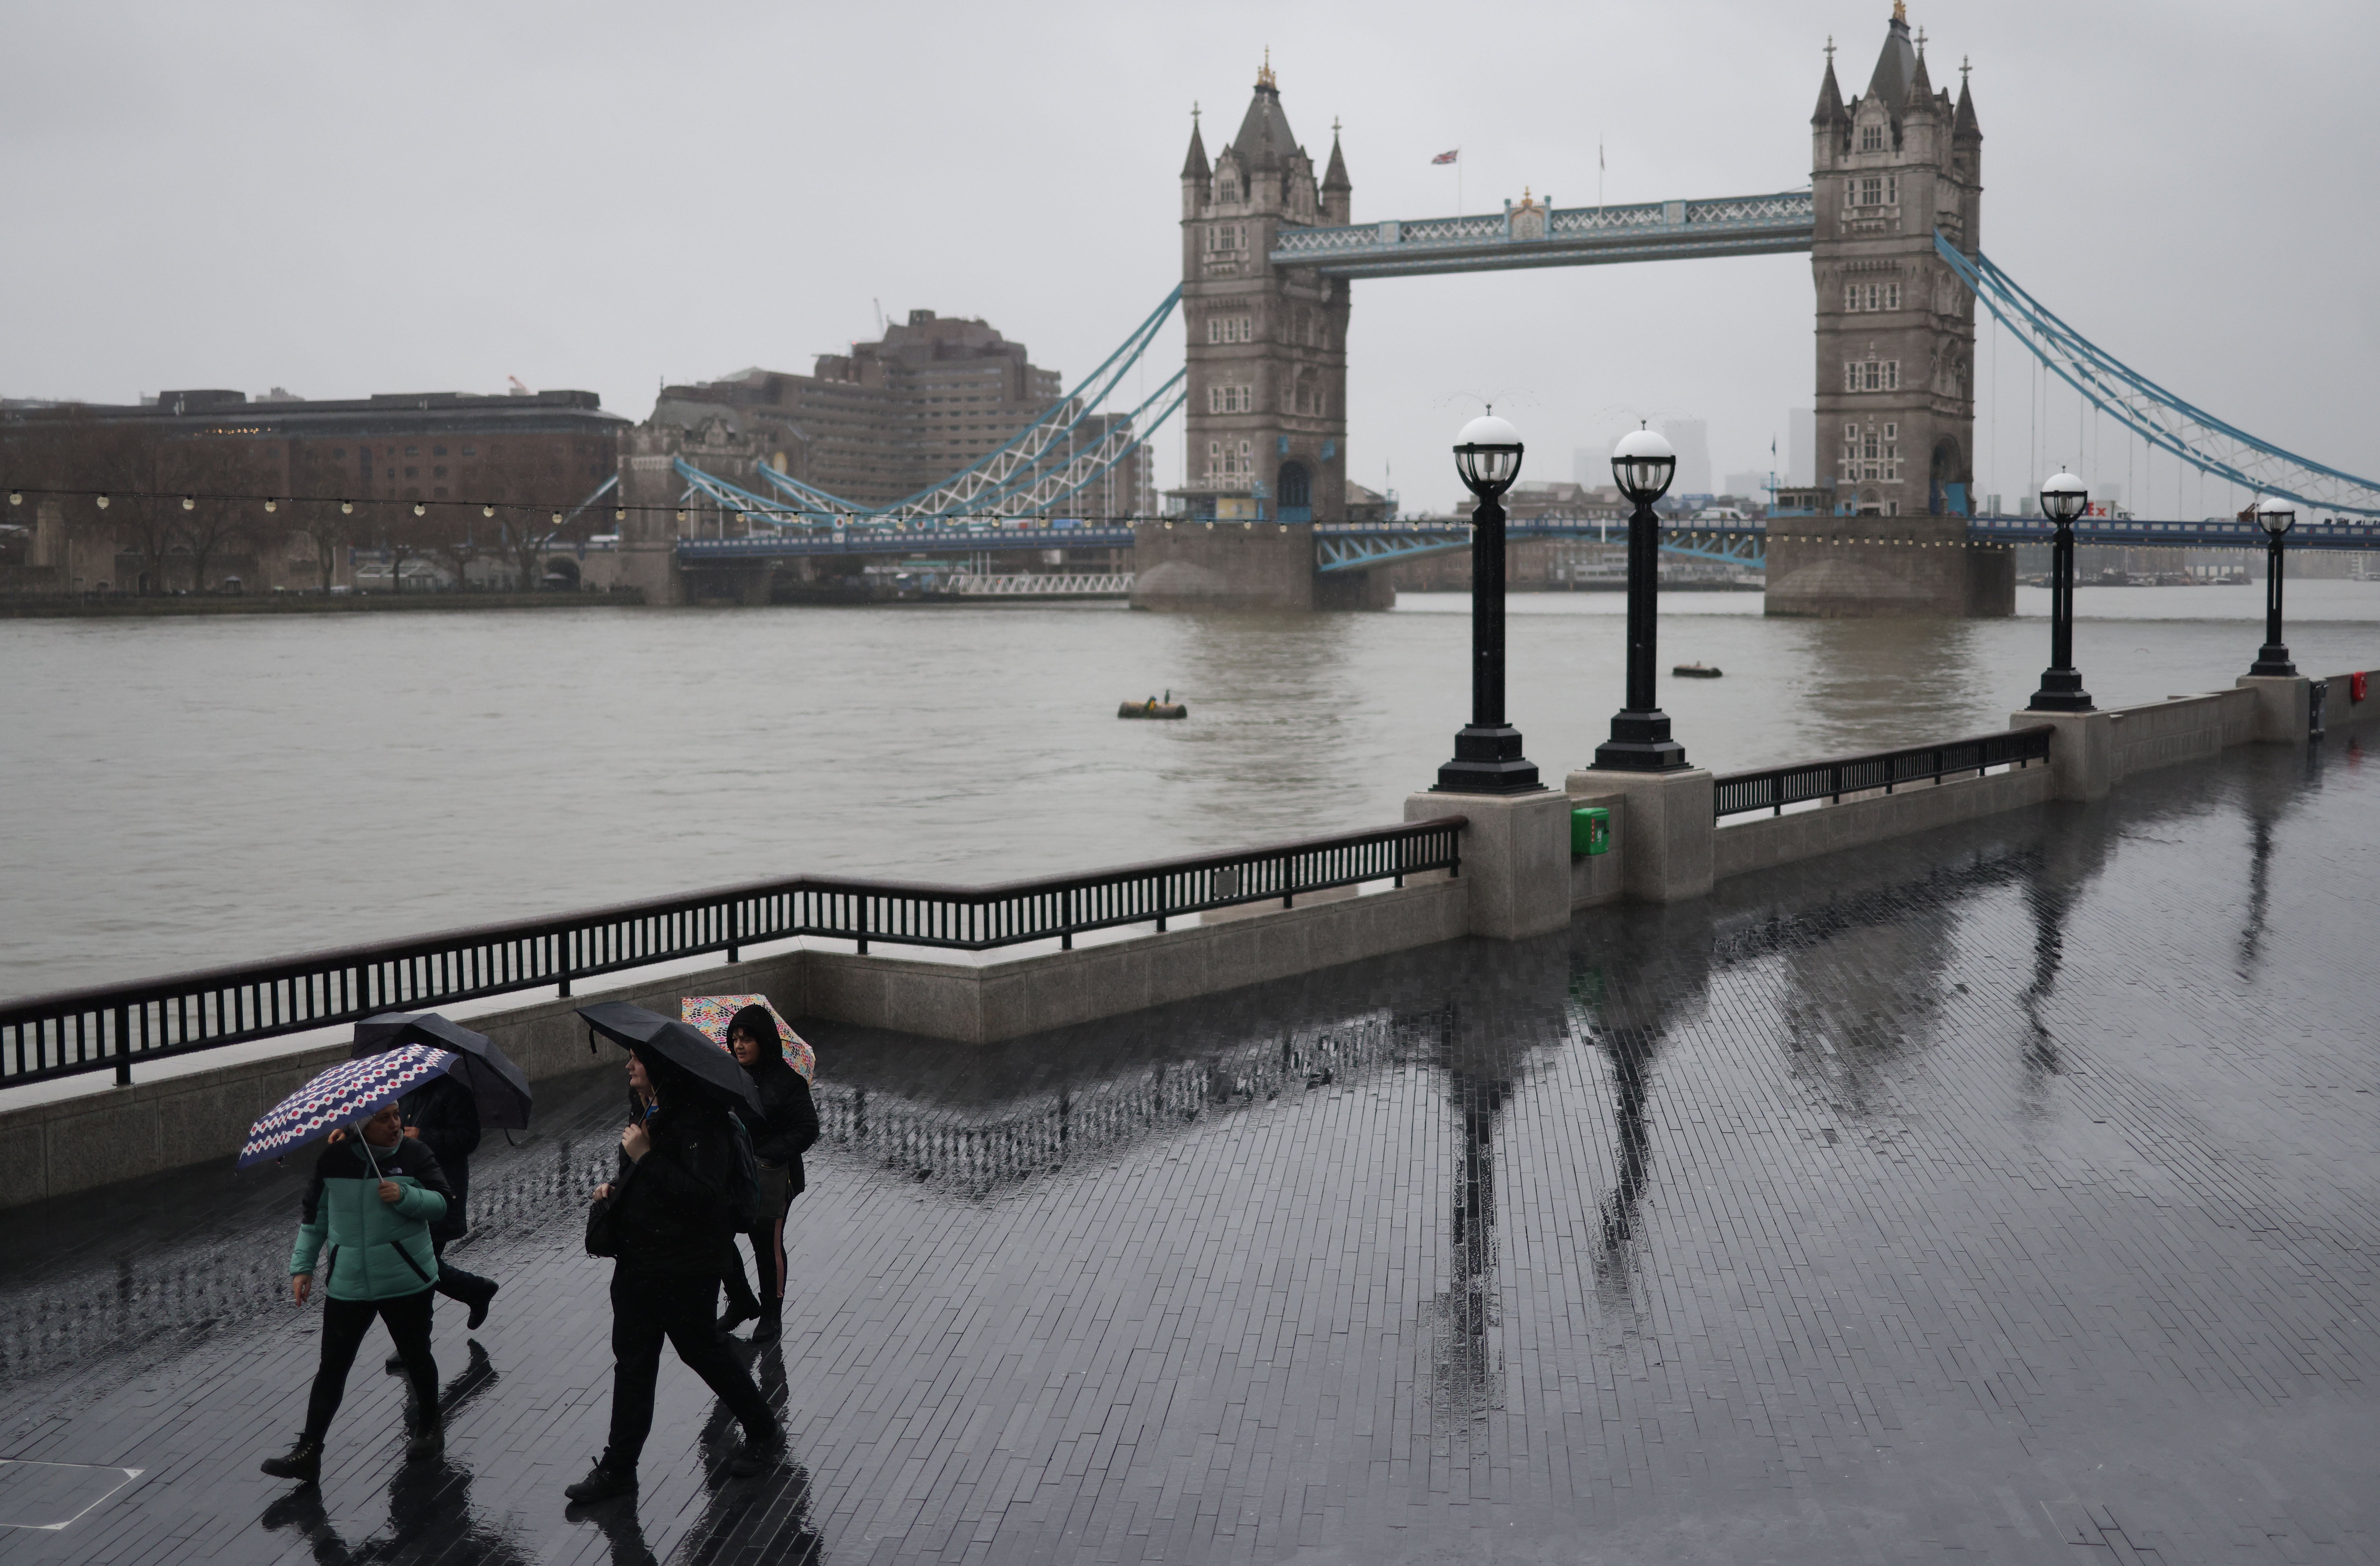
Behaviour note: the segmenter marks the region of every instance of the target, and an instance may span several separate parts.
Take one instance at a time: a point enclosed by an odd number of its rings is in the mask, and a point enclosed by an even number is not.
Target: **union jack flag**
[[[1453,164],[1458,161],[1460,148],[1445,152],[1434,157],[1431,161],[1433,165]]]

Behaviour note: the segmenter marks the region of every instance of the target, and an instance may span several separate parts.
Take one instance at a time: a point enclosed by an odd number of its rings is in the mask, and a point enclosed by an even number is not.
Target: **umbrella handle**
[[[352,1133],[366,1154],[368,1163],[376,1180],[384,1178],[379,1171],[376,1159],[371,1150],[370,1145],[362,1134],[363,1123],[358,1122],[351,1128]]]

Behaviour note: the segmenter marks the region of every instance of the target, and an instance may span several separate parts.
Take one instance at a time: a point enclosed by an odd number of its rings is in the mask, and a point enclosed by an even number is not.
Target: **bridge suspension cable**
[[[950,477],[886,506],[868,506],[849,501],[762,464],[759,474],[792,505],[772,507],[749,495],[737,507],[757,519],[784,523],[839,516],[872,522],[905,522],[960,516],[1020,516],[1037,512],[1081,492],[1138,448],[1185,400],[1186,370],[1177,371],[1127,416],[1099,414],[1148,350],[1182,299],[1178,285],[1102,363],[1011,441]],[[1078,439],[1085,424],[1103,418],[1095,440],[1083,446]]]
[[[2309,507],[2352,516],[2380,517],[2380,484],[2297,455],[2215,418],[2122,363],[2056,316],[1984,255],[1961,253],[1937,231],[1937,254],[2035,357],[2093,404],[2153,445],[2163,448],[2200,470],[2253,492],[2285,496]]]

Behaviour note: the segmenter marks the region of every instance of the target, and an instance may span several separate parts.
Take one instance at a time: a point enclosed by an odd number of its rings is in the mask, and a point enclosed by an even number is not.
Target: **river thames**
[[[1095,867],[1388,822],[1433,775],[1467,712],[1467,598],[1412,594],[1391,613],[1285,617],[1136,615],[1115,605],[419,613],[0,623],[0,780],[14,818],[0,854],[0,994],[19,995],[815,869],[966,882]],[[1757,593],[1664,596],[1660,698],[1693,763],[1725,770],[1911,744],[2003,727],[2035,685],[2046,650],[2046,592],[2026,589],[2007,622],[1765,619]],[[2261,642],[2262,587],[2081,589],[2077,662],[2103,707],[2229,686]],[[1621,594],[1517,594],[1511,602],[1511,716],[1549,783],[1586,762],[1622,692]],[[2380,583],[2292,582],[2288,638],[2301,672],[2315,675],[2372,664],[2380,647]],[[1187,722],[1119,722],[1116,703],[1170,690],[1191,710]],[[1699,659],[1725,671],[1715,682],[1670,678],[1669,665]]]

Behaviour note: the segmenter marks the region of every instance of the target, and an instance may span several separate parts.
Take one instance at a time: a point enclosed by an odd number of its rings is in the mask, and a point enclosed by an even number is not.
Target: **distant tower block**
[[[1137,531],[1134,603],[1143,608],[1383,607],[1390,592],[1384,571],[1317,577],[1311,524],[1343,520],[1346,496],[1346,345],[1350,283],[1306,269],[1275,269],[1269,259],[1278,232],[1286,227],[1344,225],[1351,221],[1351,188],[1334,122],[1330,156],[1321,177],[1288,126],[1268,55],[1237,134],[1209,163],[1196,120],[1181,177],[1184,310],[1187,341],[1186,465],[1173,527],[1144,524]]]
[[[1979,244],[1981,133],[1964,75],[1957,103],[1932,86],[1920,34],[1912,43],[1903,5],[1898,1],[1866,91],[1846,103],[1834,76],[1832,41],[1813,125],[1815,229],[1812,263],[1815,295],[1815,478],[1823,494],[1831,480],[1834,516],[1771,519],[1766,608],[1769,613],[1855,616],[1910,614],[1998,616],[2014,613],[2012,555],[1966,542],[1964,523],[1973,504],[1974,299],[1934,253],[1934,232],[1972,255]]]

